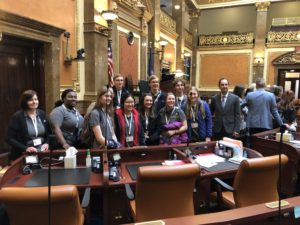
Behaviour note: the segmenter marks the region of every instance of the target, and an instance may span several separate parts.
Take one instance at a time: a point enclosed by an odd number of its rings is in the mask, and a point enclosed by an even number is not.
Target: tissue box
[[[69,157],[66,156],[64,159],[64,167],[68,169],[69,168],[76,168],[77,163],[76,156],[69,156],[71,157],[67,156]]]
[[[290,133],[283,133],[283,137],[282,140],[288,142],[292,140],[292,137]],[[281,133],[276,133],[276,141],[280,141],[280,139]]]

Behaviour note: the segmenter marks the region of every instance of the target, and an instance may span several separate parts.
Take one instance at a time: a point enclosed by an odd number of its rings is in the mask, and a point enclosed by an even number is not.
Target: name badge
[[[133,142],[133,136],[127,136],[126,138],[126,142]]]
[[[194,128],[198,128],[198,123],[197,122],[193,122],[192,124],[191,122],[191,127]]]
[[[37,139],[33,139],[33,146],[38,146],[42,144],[41,138],[35,138]]]

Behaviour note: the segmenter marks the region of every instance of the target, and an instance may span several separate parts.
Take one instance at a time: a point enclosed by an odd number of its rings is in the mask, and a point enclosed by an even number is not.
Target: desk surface
[[[191,163],[191,161],[182,150],[186,148],[186,145],[179,144],[181,145],[171,145],[149,146],[143,146],[132,148],[123,148],[111,150],[92,150],[91,152],[92,156],[96,155],[100,155],[102,160],[103,172],[99,173],[91,172],[88,184],[84,184],[74,183],[79,187],[85,187],[87,186],[95,188],[105,186],[120,186],[126,183],[135,183],[135,180],[131,178],[126,165],[132,164],[145,163],[160,163],[170,158],[170,151],[176,154],[178,160],[182,160],[186,163]],[[22,175],[21,170],[23,166],[23,156],[13,162],[11,166],[4,169],[0,174],[0,187],[3,186],[7,187],[10,186],[25,186],[26,182],[32,178],[35,174]],[[119,153],[121,157],[120,164],[120,181],[118,182],[109,181],[108,176],[109,171],[108,160],[113,153]],[[202,168],[201,171],[200,178],[209,178],[215,176],[232,176],[237,172],[237,167],[234,168],[222,169],[210,172]],[[215,142],[211,142],[209,143],[194,143],[189,146],[193,154],[211,153],[214,150]],[[82,168],[85,162],[86,150],[79,150],[77,157],[77,162]],[[54,151],[53,154],[56,157],[64,154],[64,151]],[[40,158],[47,156],[50,153],[39,153]]]
[[[256,205],[240,208],[220,212],[184,217],[162,219],[166,225],[186,225],[219,224],[254,224],[252,223],[260,224],[265,224],[260,222],[268,218],[277,216],[278,212],[278,208],[274,209],[267,208],[264,203]],[[300,196],[295,197],[286,199],[290,204],[287,206],[282,207],[282,213],[291,212],[293,217],[294,206],[300,206]],[[297,224],[292,222],[292,221],[288,219],[284,224]],[[278,222],[273,221],[274,224],[277,224]]]

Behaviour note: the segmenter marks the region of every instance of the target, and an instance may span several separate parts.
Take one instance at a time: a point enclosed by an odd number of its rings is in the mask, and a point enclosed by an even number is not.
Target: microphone
[[[286,125],[282,124],[280,127],[280,133],[284,133],[287,128]]]
[[[278,187],[279,198],[278,209],[278,221],[280,225],[281,217],[281,199],[282,181],[282,175],[281,160],[283,140],[283,135],[287,127],[285,126],[287,125],[282,124],[280,127],[280,134],[281,132],[280,139],[279,150],[278,154],[279,156],[279,160],[278,171],[279,169],[278,184],[279,184]]]
[[[55,149],[57,145],[56,135],[52,134],[51,133],[48,137],[49,151],[50,149],[50,151]]]
[[[54,134],[50,134],[48,137],[48,141],[50,153],[49,159],[48,170],[48,224],[51,225],[51,168],[52,154],[53,148],[54,150],[57,145],[57,143],[56,136]]]

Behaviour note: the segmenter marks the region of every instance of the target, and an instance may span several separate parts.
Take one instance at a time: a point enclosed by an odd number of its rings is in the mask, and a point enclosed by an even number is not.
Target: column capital
[[[201,10],[199,9],[193,9],[188,12],[188,13],[191,19],[196,18],[198,18],[201,14]]]
[[[270,7],[270,2],[268,1],[264,2],[259,2],[255,3],[255,4],[257,11],[265,12],[268,11],[269,5]]]

